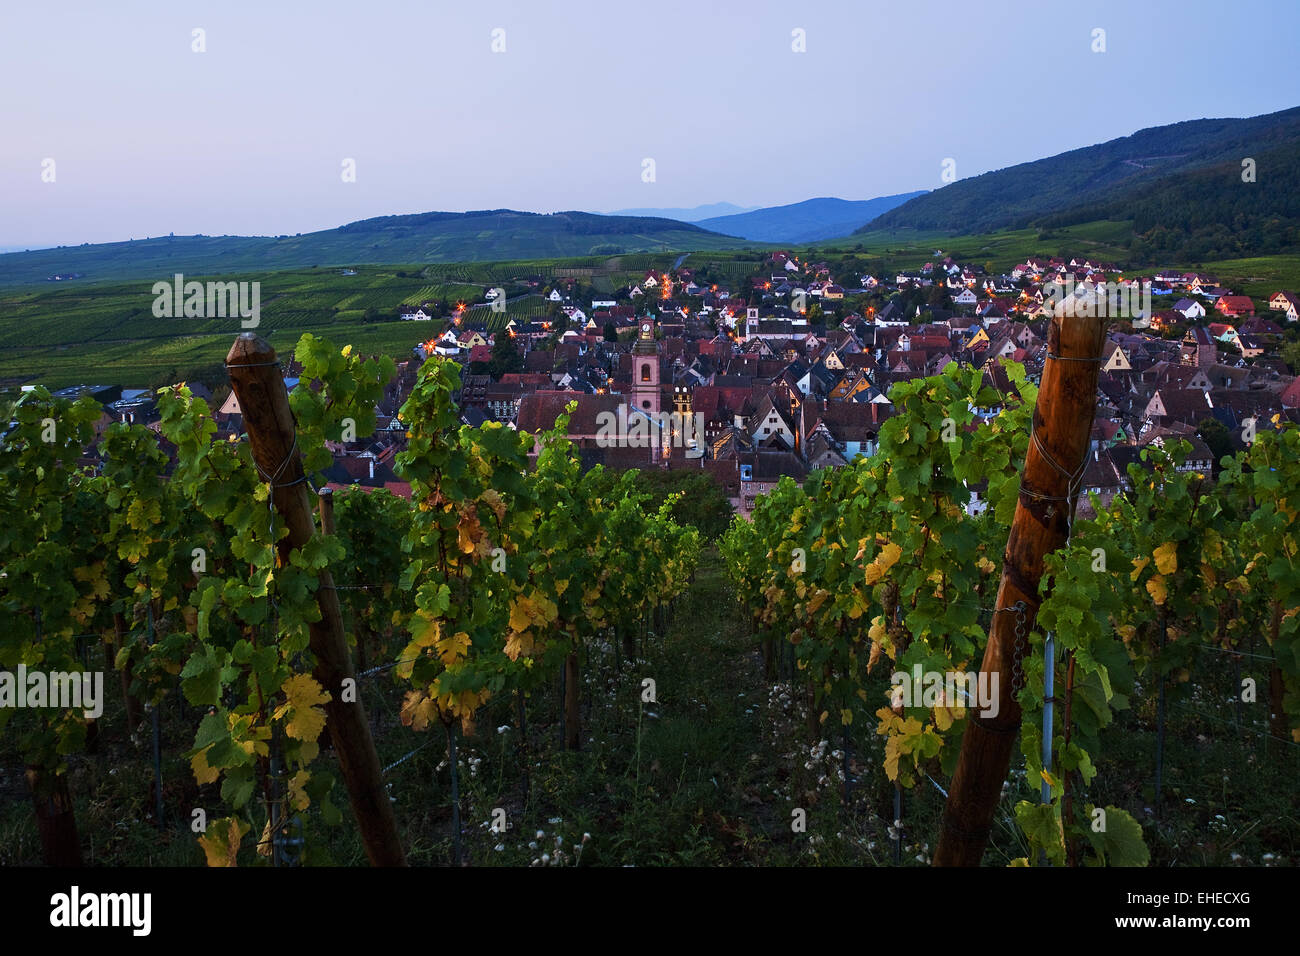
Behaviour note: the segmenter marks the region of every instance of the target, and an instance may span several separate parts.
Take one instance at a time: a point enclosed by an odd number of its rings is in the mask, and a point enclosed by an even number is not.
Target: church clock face
[[[642,332],[647,334],[651,331],[651,326],[648,322],[642,325]]]

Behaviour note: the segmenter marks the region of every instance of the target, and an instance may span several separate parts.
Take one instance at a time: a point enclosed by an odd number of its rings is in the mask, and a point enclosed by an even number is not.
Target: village
[[[1037,383],[1046,356],[1047,313],[1055,289],[1076,284],[1133,284],[1115,264],[1079,258],[1032,258],[997,276],[936,251],[935,260],[892,275],[832,275],[828,265],[773,252],[757,272],[729,285],[686,267],[646,273],[640,282],[604,295],[570,278],[545,289],[550,317],[498,321],[504,290],[489,290],[481,304],[459,304],[448,318],[436,319],[431,303],[404,308],[394,319],[445,325],[402,360],[380,406],[377,432],[363,441],[336,444],[326,485],[410,493],[391,466],[406,432],[397,416],[424,359],[434,353],[462,364],[461,421],[476,427],[493,420],[535,435],[551,429],[572,402],[568,431],[586,466],[703,470],[719,485],[737,513],[748,516],[757,498],[786,476],[801,483],[811,469],[842,466],[874,451],[880,427],[893,414],[888,392],[894,383],[939,374],[950,364],[982,370],[985,382],[1006,396],[1015,392],[1003,363],[1018,362]],[[1155,307],[1150,314],[1111,320],[1099,382],[1099,403],[1083,487],[1105,504],[1123,489],[1145,446],[1185,438],[1193,449],[1184,467],[1212,476],[1219,457],[1239,449],[1258,430],[1300,420],[1300,383],[1279,355],[1284,325],[1300,321],[1300,295],[1281,289],[1262,303],[1219,286],[1213,276],[1164,270],[1144,281]],[[108,385],[63,389],[68,398],[89,390],[104,406],[103,427],[114,420],[157,424],[152,394]],[[221,438],[242,433],[238,404],[232,394],[219,395],[213,411]],[[694,424],[688,443],[662,425],[669,417]],[[982,510],[981,488],[972,488],[968,511]],[[650,440],[629,441],[640,423],[644,418]],[[287,363],[286,386],[296,385],[293,363]],[[977,409],[985,421],[998,410]]]

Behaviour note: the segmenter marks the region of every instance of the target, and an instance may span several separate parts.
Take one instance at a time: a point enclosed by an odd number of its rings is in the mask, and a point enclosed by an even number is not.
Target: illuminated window
[[[650,364],[642,364],[641,379],[642,382],[646,382],[650,381]]]

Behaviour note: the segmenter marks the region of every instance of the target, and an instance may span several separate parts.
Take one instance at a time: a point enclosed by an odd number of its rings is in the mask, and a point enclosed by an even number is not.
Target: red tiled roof
[[[1216,307],[1222,312],[1228,313],[1255,312],[1255,307],[1253,301],[1250,297],[1238,295],[1224,295],[1219,299]]]
[[[626,397],[615,395],[596,395],[574,392],[538,391],[523,396],[516,420],[519,431],[536,434],[550,430],[571,401],[578,404],[570,420],[569,431],[570,436],[595,436],[599,428],[597,417],[601,412],[617,412],[619,406],[626,403]]]

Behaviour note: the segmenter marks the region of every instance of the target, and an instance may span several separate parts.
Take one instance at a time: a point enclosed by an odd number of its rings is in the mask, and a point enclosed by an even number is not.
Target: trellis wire
[[[393,769],[410,759],[416,754],[428,747],[432,742],[432,738],[423,744],[415,748],[382,769],[381,775],[385,775]]]
[[[1279,738],[1271,734],[1247,727],[1242,727],[1221,718],[1211,716],[1197,709],[1176,703],[1172,705],[1214,723],[1218,723],[1227,727],[1234,727],[1239,730],[1273,742],[1300,750],[1300,744],[1283,738]]]

